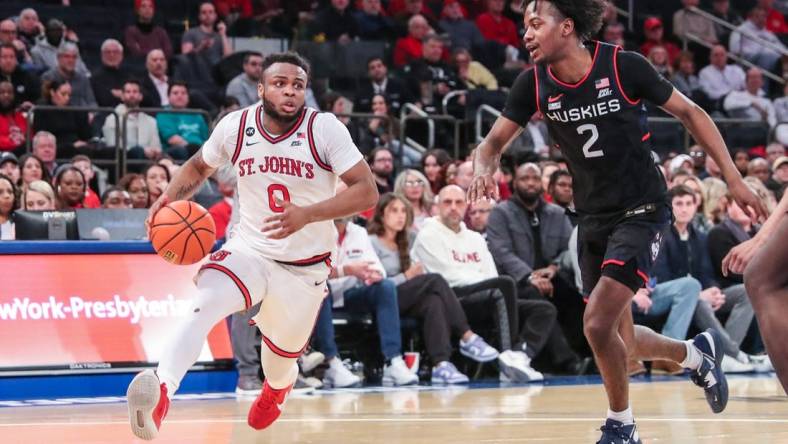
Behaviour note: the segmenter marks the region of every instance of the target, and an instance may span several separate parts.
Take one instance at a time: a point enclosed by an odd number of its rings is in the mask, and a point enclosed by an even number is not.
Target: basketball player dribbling
[[[262,334],[261,363],[266,377],[262,391],[250,408],[247,424],[256,429],[264,429],[276,420],[298,373],[297,359],[308,342],[321,304],[328,291],[326,281],[333,272],[331,258],[336,248],[336,233],[333,220],[357,213],[375,205],[378,196],[373,177],[345,126],[332,115],[305,107],[305,92],[308,82],[309,64],[297,54],[271,54],[264,60],[258,92],[262,102],[232,113],[222,119],[201,149],[181,167],[163,194],[150,208],[148,224],[159,209],[169,201],[188,199],[217,168],[230,161],[237,172],[240,218],[240,224],[227,243],[202,266],[196,279],[197,291],[188,315],[171,334],[156,370],[145,370],[134,378],[127,391],[130,422],[133,433],[141,439],[155,439],[169,407],[169,401],[189,367],[196,361],[211,327],[233,313],[246,309],[262,301],[258,315],[253,318]],[[349,187],[343,192],[335,194],[338,178]]]
[[[497,196],[497,185],[492,175],[498,168],[501,154],[537,111],[544,114],[551,138],[563,152],[572,175],[576,209],[580,217],[578,245],[584,295],[589,298],[584,317],[584,331],[599,367],[610,406],[598,444],[640,443],[629,400],[627,365],[628,356],[643,360],[672,360],[691,370],[692,381],[704,389],[707,401],[715,414],[727,407],[727,381],[720,367],[723,357],[719,333],[711,329],[686,342],[670,339],[641,326],[634,327],[630,306],[635,292],[648,281],[648,274],[659,251],[662,231],[670,225],[671,212],[662,175],[652,158],[643,100],[648,100],[677,117],[720,167],[737,203],[759,215],[765,214],[757,198],[744,184],[714,123],[704,111],[672,87],[642,56],[601,42],[587,42],[600,29],[604,0],[526,0],[524,43],[536,67],[521,74],[514,83],[504,111],[476,151],[473,182],[467,194],[470,201]]]
[[[786,191],[774,211],[755,236],[731,249],[722,262],[722,272],[726,275],[730,272],[738,274],[744,273],[744,282],[758,321],[758,325],[767,351],[784,391],[788,392],[788,340],[788,323],[785,318],[788,314],[788,244],[788,191]]]

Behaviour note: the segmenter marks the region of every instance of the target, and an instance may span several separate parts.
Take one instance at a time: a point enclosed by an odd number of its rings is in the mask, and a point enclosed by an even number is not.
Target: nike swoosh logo
[[[325,282],[325,279],[324,281],[316,282],[314,284],[315,286],[319,286]]]
[[[246,142],[245,145],[248,146],[254,145],[259,143],[261,142],[257,141],[252,143]]]
[[[562,93],[554,97],[548,97],[548,102],[551,103],[555,102],[559,100],[563,97],[564,94]]]

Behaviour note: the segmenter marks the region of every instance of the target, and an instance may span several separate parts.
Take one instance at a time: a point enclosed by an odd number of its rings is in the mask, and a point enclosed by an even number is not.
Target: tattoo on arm
[[[175,192],[175,200],[181,200],[187,198],[201,185],[201,181],[196,181],[180,186]]]

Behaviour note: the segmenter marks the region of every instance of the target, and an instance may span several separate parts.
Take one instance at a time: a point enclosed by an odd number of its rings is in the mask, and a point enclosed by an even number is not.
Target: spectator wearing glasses
[[[423,225],[427,218],[432,216],[434,197],[426,178],[420,171],[412,169],[403,170],[397,177],[394,186],[394,193],[405,198],[408,202],[413,213],[412,224],[409,228],[416,233]]]
[[[52,81],[68,82],[71,87],[71,95],[68,104],[72,106],[83,106],[96,107],[97,105],[92,86],[88,77],[77,69],[77,63],[79,60],[79,53],[76,45],[69,42],[60,46],[57,51],[57,65],[42,75],[43,82]]]
[[[102,66],[95,70],[92,75],[90,81],[96,100],[97,104],[102,107],[113,107],[122,102],[122,91],[123,85],[128,76],[128,70],[122,70],[121,67],[124,57],[124,49],[120,42],[114,39],[106,39],[101,46],[101,60]]]
[[[11,44],[15,49],[18,63],[23,64],[32,64],[32,59],[24,42],[18,38],[18,30],[16,25],[13,20],[8,19],[0,21],[0,44]]]
[[[368,155],[368,161],[375,180],[378,191],[380,195],[393,191],[392,175],[393,169],[393,156],[390,150],[383,148],[376,148]]]
[[[494,205],[488,200],[480,200],[470,205],[467,216],[468,226],[470,229],[479,233],[486,239],[487,235],[486,231],[488,226],[489,216]]]
[[[257,52],[249,52],[244,56],[243,67],[243,72],[232,79],[228,84],[226,90],[226,96],[231,96],[237,99],[241,109],[256,103],[260,100],[257,87],[261,77],[262,71],[263,55]]]

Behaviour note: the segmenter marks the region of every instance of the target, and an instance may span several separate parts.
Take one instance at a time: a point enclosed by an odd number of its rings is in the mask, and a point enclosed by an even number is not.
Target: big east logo
[[[216,262],[220,262],[225,259],[225,258],[231,254],[231,252],[223,250],[218,250],[210,255],[210,260]]]

